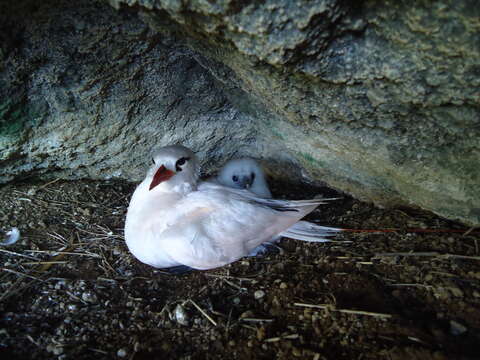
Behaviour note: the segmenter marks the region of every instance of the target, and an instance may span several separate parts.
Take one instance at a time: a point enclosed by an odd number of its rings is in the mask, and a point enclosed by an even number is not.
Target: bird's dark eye
[[[183,157],[178,160],[177,161],[175,165],[175,166],[177,172],[182,171],[181,165],[182,166],[190,159],[187,157]]]
[[[152,159],[152,163],[155,164],[155,161],[153,157]]]
[[[253,172],[251,173],[251,177],[252,183],[254,181],[255,177],[255,173]]]
[[[238,180],[238,178],[235,174],[233,177],[232,175],[232,180],[235,182],[239,181]]]

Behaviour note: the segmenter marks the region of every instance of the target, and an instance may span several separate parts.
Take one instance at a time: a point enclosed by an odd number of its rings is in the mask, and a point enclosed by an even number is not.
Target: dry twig
[[[190,299],[187,301],[193,304],[202,315],[206,317],[214,326],[217,326],[217,323],[202,309],[192,300]]]
[[[394,257],[398,256],[403,257],[434,257],[442,259],[461,259],[476,260],[480,260],[480,256],[472,256],[452,254],[441,254],[437,252],[396,252],[392,253],[379,253],[375,254],[374,258],[379,257]]]
[[[358,310],[344,309],[337,309],[332,306],[333,305],[327,304],[323,304],[319,305],[300,303],[294,303],[295,306],[310,308],[315,308],[344,313],[350,314],[370,316],[384,318],[390,318],[393,316],[390,314],[380,313],[365,311]]]

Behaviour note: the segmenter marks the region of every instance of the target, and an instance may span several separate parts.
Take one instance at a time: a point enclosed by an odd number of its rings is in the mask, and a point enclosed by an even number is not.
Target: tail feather
[[[299,212],[307,214],[315,208],[320,205],[326,204],[330,201],[341,199],[342,198],[323,198],[319,196],[312,199],[302,200],[287,200],[263,198],[248,190],[244,189],[240,189],[224,186],[212,181],[207,181],[199,183],[199,189],[206,191],[212,189],[220,189],[238,197],[240,199],[245,201],[246,200],[250,202],[282,212]]]
[[[320,205],[327,204],[328,201],[336,200],[339,198],[317,198],[305,200],[285,200],[271,199],[255,198],[254,201],[256,203],[280,211],[298,211],[306,207],[312,207],[314,208]]]
[[[326,238],[326,237],[334,236],[335,234],[343,230],[338,228],[326,227],[320,226],[309,222],[303,221],[299,221],[289,228],[280,234],[282,236],[304,241],[311,242],[327,242],[332,241]]]

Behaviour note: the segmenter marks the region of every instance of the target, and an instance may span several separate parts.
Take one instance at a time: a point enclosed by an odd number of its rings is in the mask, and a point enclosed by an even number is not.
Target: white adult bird
[[[264,172],[260,165],[253,158],[239,158],[228,161],[221,169],[216,179],[220,184],[234,188],[249,190],[259,196],[265,198],[271,198],[272,196],[267,183]]]
[[[321,242],[329,241],[324,238],[334,234],[339,229],[323,227],[309,223],[307,228],[295,229],[294,225],[304,216],[329,199],[299,200],[295,201],[263,199],[248,191],[226,187],[222,185],[206,182],[198,184],[199,166],[194,153],[185,147],[177,145],[160,148],[154,155],[154,164],[149,170],[146,177],[134,192],[128,209],[125,227],[125,237],[128,248],[135,257],[142,262],[157,268],[169,268],[183,266],[201,270],[216,268],[233,262],[247,255],[259,245],[287,231],[289,237],[301,240]]]

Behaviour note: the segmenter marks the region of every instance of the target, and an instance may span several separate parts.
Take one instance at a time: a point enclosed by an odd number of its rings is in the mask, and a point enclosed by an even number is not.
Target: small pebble
[[[240,315],[240,318],[250,318],[254,317],[254,313],[250,310],[246,311]]]
[[[11,245],[17,242],[20,238],[20,232],[17,227],[12,227],[12,229],[11,230],[6,232],[4,241],[0,243],[0,245]]]
[[[94,303],[98,300],[97,299],[96,295],[91,292],[84,292],[82,295],[82,300],[86,302]]]
[[[258,300],[264,297],[265,296],[265,292],[262,290],[257,290],[256,292],[255,290],[254,296],[256,300]]]
[[[467,328],[463,325],[453,320],[450,320],[450,333],[455,336],[458,336],[464,334],[466,331],[467,333]]]
[[[301,357],[302,355],[302,354],[301,350],[295,347],[293,347],[292,350],[292,354],[296,357]]]
[[[178,323],[182,325],[187,326],[189,325],[189,318],[187,313],[184,307],[180,304],[178,304],[175,309],[175,319]]]
[[[125,349],[119,349],[117,352],[117,356],[119,357],[123,357],[122,358],[127,356],[127,353]]]
[[[451,287],[450,290],[454,297],[463,297],[464,295],[463,291],[460,288],[456,287]]]

